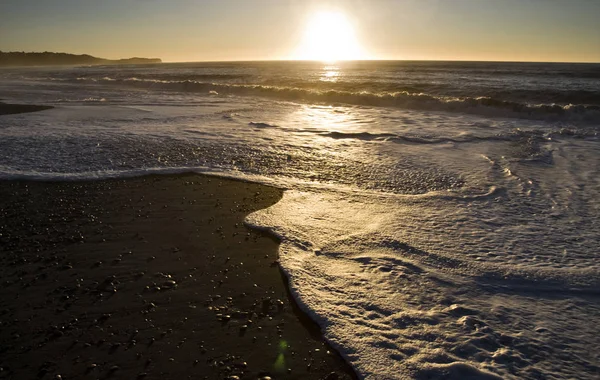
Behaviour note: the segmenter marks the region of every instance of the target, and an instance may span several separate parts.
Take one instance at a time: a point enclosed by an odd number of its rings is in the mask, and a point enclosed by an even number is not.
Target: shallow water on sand
[[[281,237],[280,260],[299,304],[322,326],[327,339],[343,353],[362,376],[375,378],[500,376],[507,378],[571,377],[594,378],[600,370],[600,358],[592,348],[598,345],[600,310],[600,266],[597,255],[600,184],[596,107],[600,107],[597,66],[548,66],[560,79],[554,83],[533,68],[498,64],[494,67],[390,67],[388,63],[379,67],[298,67],[295,74],[286,66],[263,67],[258,64],[211,66],[170,65],[121,68],[35,69],[2,71],[0,97],[6,101],[51,104],[58,108],[38,113],[4,116],[0,120],[0,175],[4,178],[97,178],[142,175],[146,173],[200,171],[269,183],[288,189],[280,203],[250,215],[247,222]],[[461,86],[460,76],[478,69],[474,80]],[[408,102],[406,96],[408,82],[416,88]],[[497,88],[491,85],[499,80],[507,82]]]

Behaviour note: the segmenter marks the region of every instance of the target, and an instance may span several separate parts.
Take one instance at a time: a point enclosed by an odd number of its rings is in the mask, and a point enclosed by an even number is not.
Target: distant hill
[[[161,63],[161,59],[155,58],[139,58],[135,57],[126,59],[112,60],[94,57],[86,54],[80,55],[61,53],[45,52],[41,53],[31,52],[0,52],[0,66],[31,66],[54,65],[109,65],[132,64],[138,64]]]

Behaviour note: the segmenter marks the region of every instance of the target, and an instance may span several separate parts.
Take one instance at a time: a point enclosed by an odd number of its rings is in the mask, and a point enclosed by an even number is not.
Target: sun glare
[[[330,62],[342,60],[347,60],[364,59],[364,53],[356,37],[354,27],[343,13],[337,12],[320,12],[313,15],[308,22],[302,42],[297,51],[296,58],[306,60],[317,60]]]

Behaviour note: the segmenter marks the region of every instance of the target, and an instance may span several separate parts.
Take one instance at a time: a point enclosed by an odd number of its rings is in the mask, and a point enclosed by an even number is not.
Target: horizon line
[[[126,58],[107,58],[101,57],[87,53],[73,53],[46,51],[7,51],[0,49],[0,53],[15,53],[38,54],[46,53],[85,56],[90,56],[95,58],[114,61],[115,60],[125,60],[134,58],[143,59],[160,59],[164,63],[221,63],[276,62],[300,62],[329,63],[352,62],[453,62],[476,63],[519,63],[582,64],[600,64],[600,61],[560,61],[516,60],[494,60],[450,59],[396,59],[388,58],[384,59],[376,58],[347,59],[333,60],[303,59],[288,58],[266,59],[229,59],[221,60],[217,59],[199,60],[166,60],[159,57],[149,57],[138,56]]]
[[[357,62],[454,62],[477,63],[539,63],[562,64],[600,64],[600,61],[554,61],[518,60],[480,60],[458,59],[362,59],[340,60],[326,61],[328,60],[300,59],[242,59],[238,60],[201,60],[177,61],[163,60],[162,64],[167,63],[242,63],[257,62],[303,62],[326,63]]]

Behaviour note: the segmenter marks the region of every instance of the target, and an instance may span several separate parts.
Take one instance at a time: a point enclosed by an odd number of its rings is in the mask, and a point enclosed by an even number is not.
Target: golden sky
[[[159,57],[166,61],[257,60],[304,58],[326,59],[330,58],[467,60],[600,62],[600,1],[582,0],[335,0],[326,1],[298,0],[137,0],[3,0],[0,4],[0,51],[57,51],[90,54],[107,58],[118,58],[134,56]]]

